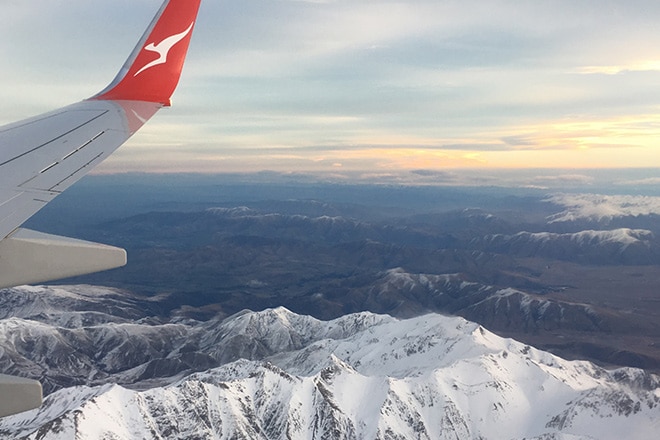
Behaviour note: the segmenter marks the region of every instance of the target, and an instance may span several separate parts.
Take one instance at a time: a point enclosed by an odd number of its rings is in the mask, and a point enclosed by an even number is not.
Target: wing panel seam
[[[60,191],[53,189],[60,185],[67,180],[91,164],[95,161],[102,156],[103,156],[104,152],[101,152],[89,161],[73,172],[63,179],[58,182],[50,188],[49,187],[48,191],[58,192],[62,192]]]
[[[29,154],[69,134],[92,122],[108,113],[110,111],[106,110],[105,111],[68,131],[42,144],[35,147],[16,156],[1,163],[0,162],[0,167]]]

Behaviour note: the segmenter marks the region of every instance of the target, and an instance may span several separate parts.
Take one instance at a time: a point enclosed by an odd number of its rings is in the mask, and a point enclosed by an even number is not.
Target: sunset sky
[[[267,170],[286,173],[386,175],[412,171],[426,173],[465,168],[561,168],[658,167],[660,163],[660,5],[658,1],[559,0],[549,1],[339,0],[205,0],[201,8],[183,78],[173,100],[174,106],[161,112],[97,170],[101,172],[137,171],[154,172],[251,172]],[[160,5],[160,0],[0,0],[0,54],[1,58],[0,122],[6,123],[65,105],[95,94],[112,79]]]

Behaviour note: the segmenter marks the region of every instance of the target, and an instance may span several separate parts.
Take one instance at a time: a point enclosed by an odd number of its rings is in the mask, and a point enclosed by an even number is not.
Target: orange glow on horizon
[[[627,168],[660,166],[660,157],[656,144],[660,139],[660,114],[646,114],[602,119],[578,117],[502,129],[486,129],[471,133],[467,136],[438,137],[393,133],[373,129],[357,133],[329,132],[321,130],[307,129],[289,137],[289,142],[274,142],[269,133],[232,133],[220,137],[221,143],[211,144],[213,138],[205,139],[200,136],[187,139],[178,133],[189,132],[183,126],[167,131],[168,136],[163,142],[157,134],[147,132],[140,143],[134,142],[113,155],[99,171],[105,173],[132,171],[143,171],[147,162],[151,172],[255,172],[266,170],[285,172],[324,172],[339,168],[346,170],[370,170],[387,172],[421,169],[439,170],[465,168]],[[327,138],[339,139],[334,144],[328,143]],[[319,138],[309,140],[310,133]]]

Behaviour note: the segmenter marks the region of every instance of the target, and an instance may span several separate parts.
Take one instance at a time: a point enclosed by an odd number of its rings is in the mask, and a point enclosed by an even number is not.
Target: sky
[[[660,1],[560,0],[404,1],[370,0],[203,0],[185,69],[171,108],[162,110],[126,144],[96,170],[101,173],[154,172],[248,173],[265,171],[374,179],[411,175],[440,179],[458,170],[549,169],[654,168],[660,166]],[[8,123],[84,99],[102,89],[114,77],[160,5],[159,0],[0,0],[0,81],[0,123]],[[660,173],[643,178],[656,186]],[[563,173],[579,180],[582,173]]]

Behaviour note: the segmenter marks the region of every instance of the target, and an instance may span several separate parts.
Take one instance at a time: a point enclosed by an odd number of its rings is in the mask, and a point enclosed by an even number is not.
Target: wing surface
[[[11,275],[15,270],[7,270],[13,257],[28,265],[32,260],[28,251],[20,252],[26,240],[18,239],[19,227],[29,218],[106,158],[129,138],[163,106],[169,106],[172,95],[179,81],[201,0],[166,0],[112,83],[95,96],[52,112],[0,127],[0,288],[28,282],[42,282],[57,278],[51,269],[35,265],[24,269],[33,274],[28,281],[23,277],[14,279]],[[59,243],[54,236],[50,236],[51,250],[62,249],[56,246],[61,244],[70,250],[70,242],[64,239]],[[112,263],[109,268],[125,265],[125,256]],[[15,241],[12,246],[3,246],[2,241],[14,237]],[[61,277],[80,270],[65,270]],[[13,249],[10,255],[6,249]]]
[[[129,122],[129,117],[146,121],[160,108],[159,104],[137,101],[86,100],[59,110],[0,129],[0,217],[0,237],[6,237],[40,209],[97,165],[127,140],[137,128]]]
[[[0,127],[0,287],[40,282],[118,267],[126,264],[126,254],[123,249],[85,241],[51,235],[19,228],[24,222],[116,150],[162,107],[170,105],[171,96],[178,83],[197,15],[201,0],[165,0],[153,20],[112,83],[98,94],[84,101],[38,116]],[[0,375],[0,417],[35,408],[42,403],[41,383],[34,380]]]

